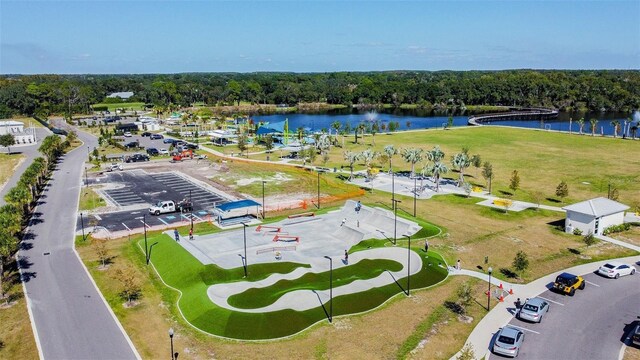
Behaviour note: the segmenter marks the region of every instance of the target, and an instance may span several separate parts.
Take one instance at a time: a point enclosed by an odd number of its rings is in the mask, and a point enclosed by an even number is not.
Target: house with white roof
[[[10,134],[14,136],[15,145],[30,144],[36,144],[35,129],[31,128],[24,128],[24,123],[18,121],[10,120],[0,120],[0,135]]]
[[[624,213],[630,207],[615,201],[602,197],[593,199],[570,205],[562,208],[566,211],[565,230],[568,233],[573,233],[574,229],[580,229],[584,235],[590,233],[596,235],[601,235],[606,228],[613,225],[621,225],[624,221]]]

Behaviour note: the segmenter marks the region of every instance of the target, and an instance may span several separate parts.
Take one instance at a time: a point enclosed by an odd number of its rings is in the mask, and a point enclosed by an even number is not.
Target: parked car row
[[[492,349],[493,353],[513,357],[517,357],[522,346],[525,336],[524,332],[520,329],[510,326],[505,326],[498,331]],[[516,311],[516,318],[530,322],[539,323],[546,317],[550,309],[550,303],[545,299],[537,297],[528,299]],[[584,290],[586,282],[584,277],[564,272],[557,276],[554,282],[552,290],[559,293],[574,296],[577,290]],[[622,276],[635,274],[637,269],[632,265],[626,264],[619,262],[608,262],[597,269],[596,273],[608,278],[617,279]],[[640,323],[635,326],[630,335],[631,341],[635,344],[640,345]]]

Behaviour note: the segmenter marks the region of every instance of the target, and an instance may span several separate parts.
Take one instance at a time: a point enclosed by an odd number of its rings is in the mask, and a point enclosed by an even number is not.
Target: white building
[[[107,96],[109,98],[115,98],[117,97],[123,100],[127,100],[135,94],[132,92],[114,92],[116,93],[112,93]]]
[[[25,129],[23,123],[18,121],[10,120],[0,121],[0,135],[10,134],[14,135],[15,145],[32,144],[36,144],[35,132],[34,128],[29,128]]]
[[[566,211],[565,230],[568,233],[573,233],[574,229],[579,229],[584,234],[592,233],[593,234],[601,235],[606,228],[613,225],[618,225],[624,223],[624,212],[630,207],[618,202],[602,197],[599,197],[594,199],[589,200],[563,207]]]

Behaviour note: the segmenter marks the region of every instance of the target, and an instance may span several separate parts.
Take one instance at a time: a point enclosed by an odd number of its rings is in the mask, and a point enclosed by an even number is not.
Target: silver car
[[[493,346],[493,352],[497,354],[513,357],[517,357],[523,342],[525,334],[522,331],[512,327],[507,326],[499,330]]]
[[[545,316],[549,309],[549,304],[545,301],[539,298],[534,298],[532,299],[528,299],[523,305],[517,315],[518,319],[541,323],[543,316]]]

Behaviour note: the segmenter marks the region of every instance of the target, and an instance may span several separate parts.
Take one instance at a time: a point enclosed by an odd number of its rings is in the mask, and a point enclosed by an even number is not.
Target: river
[[[352,129],[362,123],[371,125],[377,121],[380,128],[379,132],[384,132],[382,125],[388,129],[389,122],[397,122],[400,130],[436,128],[441,128],[447,124],[449,116],[428,116],[416,110],[406,110],[387,112],[364,111],[360,112],[356,110],[350,112],[343,110],[318,114],[309,114],[303,113],[287,114],[257,115],[252,117],[255,122],[259,121],[275,123],[289,119],[289,129],[293,132],[300,128],[304,128],[310,131],[333,130],[331,124],[337,121],[343,125],[348,124]],[[632,126],[627,119],[634,116],[637,125],[640,120],[640,113],[631,114],[619,113],[571,113],[561,112],[556,120],[550,121],[526,121],[512,120],[496,121],[486,124],[490,126],[495,125],[564,131],[568,131],[571,123],[571,132],[579,132],[579,125],[575,122],[582,117],[585,119],[583,133],[592,133],[589,120],[593,118],[597,119],[596,134],[614,135],[613,127],[610,123],[614,120],[620,120],[619,137],[623,132],[623,127],[627,121],[626,127],[628,132]],[[453,116],[453,126],[467,126],[468,116]]]

